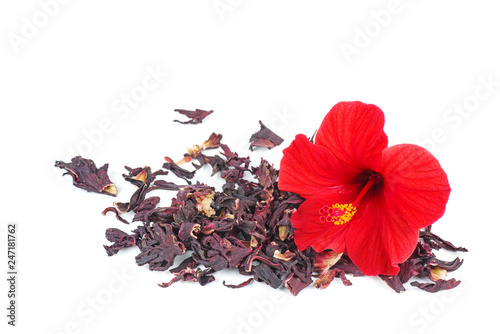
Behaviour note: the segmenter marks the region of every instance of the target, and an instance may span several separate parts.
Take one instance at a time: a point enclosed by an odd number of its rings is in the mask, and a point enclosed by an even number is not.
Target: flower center
[[[325,205],[319,210],[320,218],[320,222],[334,223],[336,225],[342,225],[350,220],[357,210],[352,204],[342,204],[336,203],[330,206]]]
[[[381,177],[379,173],[375,173],[371,175],[369,180],[360,192],[356,198],[353,203],[343,204],[336,203],[331,205],[324,205],[319,211],[319,219],[321,223],[332,223],[336,225],[342,225],[350,221],[351,219],[357,211],[356,205],[358,204],[361,199],[367,192],[371,187],[381,181]]]

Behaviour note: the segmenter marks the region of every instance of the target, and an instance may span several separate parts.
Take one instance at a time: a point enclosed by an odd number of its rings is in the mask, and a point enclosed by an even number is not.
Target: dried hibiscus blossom
[[[117,188],[109,179],[107,172],[108,168],[108,163],[97,169],[93,161],[89,159],[85,159],[79,156],[73,158],[69,164],[61,161],[56,161],[54,166],[68,171],[62,175],[68,174],[72,176],[74,186],[92,192],[100,193],[115,196],[117,195]]]
[[[187,121],[183,121],[175,120],[173,121],[183,124],[197,124],[201,123],[204,119],[206,117],[210,114],[213,113],[213,110],[207,111],[199,109],[197,109],[193,111],[181,109],[175,109],[174,111],[184,115],[188,117],[191,120]]]
[[[273,132],[268,128],[260,121],[259,122],[261,129],[252,135],[250,139],[250,150],[252,150],[256,147],[265,147],[269,149],[273,148],[281,144],[284,140]]]

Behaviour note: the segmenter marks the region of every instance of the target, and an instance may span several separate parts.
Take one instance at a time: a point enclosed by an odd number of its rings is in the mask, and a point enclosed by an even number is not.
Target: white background
[[[13,333],[222,333],[362,332],[389,333],[459,333],[497,330],[498,303],[499,169],[500,48],[498,10],[493,1],[260,1],[256,0],[186,1],[25,1],[2,1],[0,8],[1,36],[0,109],[2,113],[1,148],[1,267],[6,276],[6,227],[9,222],[18,225],[18,327],[6,326],[7,279],[0,279],[1,326]],[[463,267],[449,275],[463,281],[456,290],[431,295],[410,286],[399,296],[377,278],[352,278],[353,286],[345,287],[336,279],[327,290],[305,289],[297,297],[256,282],[240,290],[225,289],[220,282],[239,283],[245,278],[232,273],[218,273],[216,282],[204,287],[194,283],[178,283],[164,290],[155,284],[171,279],[171,273],[156,273],[135,265],[136,248],[108,258],[103,248],[106,227],[131,228],[99,213],[116,199],[75,189],[63,171],[53,167],[55,159],[68,161],[75,151],[93,159],[98,166],[110,163],[110,176],[120,190],[118,201],[127,201],[134,189],[121,178],[123,166],[160,168],[165,154],[178,160],[189,146],[204,141],[212,131],[223,133],[223,141],[243,155],[248,155],[248,137],[257,130],[260,119],[286,140],[276,150],[256,150],[253,160],[263,156],[278,166],[282,151],[299,132],[311,135],[335,102],[357,100],[378,105],[385,113],[389,145],[406,142],[424,145],[440,160],[453,188],[444,217],[433,226],[436,234],[468,249]],[[184,117],[173,112],[175,108],[215,110],[201,125],[181,125],[172,121]],[[457,255],[440,251],[441,258],[451,260]],[[170,193],[158,193],[168,206]],[[156,83],[148,76],[151,71],[159,72]],[[123,102],[132,95],[129,107]]]

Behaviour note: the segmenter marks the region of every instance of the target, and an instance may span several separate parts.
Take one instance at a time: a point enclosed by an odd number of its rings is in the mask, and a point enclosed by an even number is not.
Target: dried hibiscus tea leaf
[[[320,271],[320,276],[322,276],[326,274],[326,272],[338,262],[342,256],[343,253],[338,253],[332,250],[326,250],[322,252],[321,252],[316,255],[316,261],[314,264],[314,268],[316,271]]]
[[[312,279],[310,278],[309,277],[307,281],[305,281],[296,276],[292,273],[293,274],[290,274],[288,278],[286,278],[284,282],[284,286],[289,290],[292,295],[297,296],[299,292],[300,292],[305,288],[309,286],[312,282]]]
[[[201,147],[203,150],[216,148],[220,147],[222,136],[221,134],[212,133],[209,138],[202,143]]]
[[[163,271],[168,269],[173,263],[176,256],[184,254],[186,249],[182,243],[178,241],[173,231],[171,226],[167,224],[163,226],[153,223],[152,227],[148,226],[145,226],[145,232],[141,237],[141,242],[137,244],[142,252],[136,257],[136,263],[140,266],[147,264],[149,264],[149,269],[155,271]]]
[[[278,276],[274,270],[269,266],[266,264],[262,263],[257,266],[254,269],[255,277],[254,275],[255,280],[259,282],[263,282],[275,289],[276,289],[281,286],[282,282],[282,281]]]
[[[189,171],[181,167],[180,167],[169,158],[165,157],[166,162],[163,164],[163,168],[168,170],[170,171],[178,177],[183,179],[189,184],[191,184],[190,178],[191,180],[194,176],[196,171]]]
[[[197,124],[201,123],[204,119],[206,117],[210,114],[213,113],[213,110],[208,111],[199,109],[197,109],[193,111],[181,109],[175,109],[174,111],[186,116],[191,120],[187,121],[183,121],[175,120],[173,121],[176,122],[183,124]]]
[[[71,163],[67,163],[60,161],[55,161],[55,166],[68,171],[62,175],[70,174],[73,179],[73,185],[79,188],[92,192],[100,193],[113,196],[117,196],[117,189],[114,183],[111,182],[108,176],[107,169],[108,171],[108,163],[97,169],[93,161],[89,159],[85,159],[80,156],[72,158]]]
[[[174,274],[174,278],[170,281],[165,283],[158,284],[159,286],[164,288],[169,286],[174,283],[180,280],[198,282],[198,275],[200,271],[195,270],[197,264],[191,257],[187,257],[189,258],[184,259],[179,266],[170,270],[170,272]]]
[[[420,231],[420,238],[422,238],[426,244],[430,246],[432,248],[438,250],[443,248],[444,249],[452,251],[457,251],[468,252],[467,248],[461,247],[457,247],[452,244],[452,243],[441,238],[435,234],[430,231],[430,227],[422,231]]]
[[[344,255],[337,262],[333,267],[333,268],[337,268],[342,270],[347,274],[353,275],[354,277],[363,276],[365,276],[364,275],[358,267],[351,261],[349,257]]]
[[[229,288],[235,289],[244,287],[251,283],[254,279],[255,278],[250,278],[245,281],[241,283],[236,285],[228,284],[227,285],[225,281],[223,281],[223,285]]]
[[[105,209],[104,209],[102,213],[103,216],[106,216],[108,212],[112,212],[116,214],[115,215],[116,219],[123,223],[128,224],[130,224],[127,220],[120,216],[120,212],[114,207],[109,207]]]
[[[113,205],[119,213],[125,213],[133,210],[142,203],[145,199],[146,194],[149,187],[154,178],[149,167],[145,167],[141,172],[136,175],[132,177],[124,175],[125,179],[133,184],[138,188],[131,197],[129,202],[114,202]],[[105,209],[104,215],[107,211]]]
[[[273,132],[268,128],[260,121],[259,122],[261,129],[252,135],[250,139],[250,150],[252,150],[256,147],[265,147],[269,149],[273,148],[281,144],[285,140]]]
[[[445,280],[441,279],[437,281],[435,282],[437,283],[431,283],[411,282],[410,285],[417,287],[428,292],[432,292],[432,293],[444,290],[452,289],[458,286],[458,285],[462,282],[453,278],[449,280]]]
[[[380,278],[391,288],[396,292],[399,293],[403,292],[406,290],[403,284],[403,283],[398,275],[389,276],[387,275],[379,275]]]
[[[146,180],[151,177],[151,171],[150,167],[146,166],[145,167],[133,168],[126,166],[125,165],[125,169],[129,172],[127,176],[127,174],[123,174],[121,175],[125,178],[124,179],[138,187],[143,186],[141,185],[145,183],[146,182],[150,180]]]
[[[168,182],[164,180],[156,180],[155,182],[154,180],[153,186],[150,186],[147,191],[148,192],[157,189],[167,190],[176,191],[180,190],[180,186],[172,182]]]
[[[454,271],[461,267],[462,263],[463,265],[463,260],[457,257],[455,260],[451,261],[443,261],[436,258],[432,258],[428,260],[427,264],[430,266],[433,266],[441,268],[448,271]]]
[[[128,234],[116,228],[109,228],[106,230],[105,237],[109,241],[114,243],[110,246],[103,245],[109,257],[116,254],[119,250],[136,245],[136,236]]]
[[[336,268],[334,269],[329,270],[325,273],[320,275],[320,276],[314,283],[314,287],[318,288],[319,289],[324,289],[328,287],[335,277],[339,277],[344,285],[344,286],[348,286],[352,285],[351,281],[346,278],[345,272],[341,269]]]
[[[265,188],[269,188],[273,186],[277,181],[278,175],[273,165],[268,162],[262,158],[259,166],[251,168],[252,173],[259,182],[259,184]]]

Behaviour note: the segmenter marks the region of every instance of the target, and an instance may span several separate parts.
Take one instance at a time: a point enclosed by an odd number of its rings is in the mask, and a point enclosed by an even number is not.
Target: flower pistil
[[[324,205],[319,211],[320,219],[319,217],[321,223],[333,223],[336,225],[342,225],[350,221],[351,219],[357,211],[357,205],[362,198],[368,191],[372,186],[380,182],[382,177],[377,173],[371,173],[369,180],[366,184],[353,202],[354,203],[342,204],[337,203],[330,205]]]

